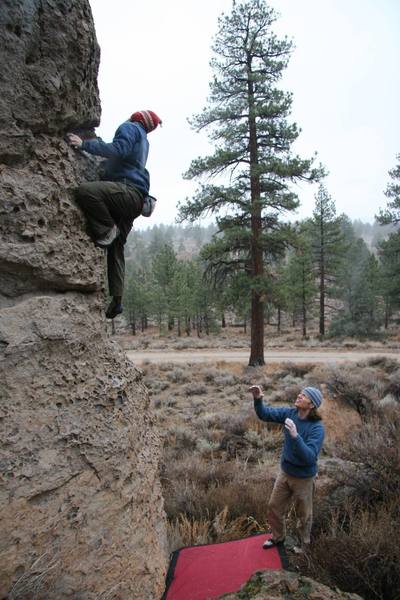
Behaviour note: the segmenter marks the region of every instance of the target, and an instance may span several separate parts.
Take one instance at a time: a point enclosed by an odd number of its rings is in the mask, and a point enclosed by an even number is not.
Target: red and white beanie
[[[162,124],[161,120],[153,111],[149,110],[142,110],[144,111],[139,111],[132,114],[129,120],[135,122],[133,121],[137,121],[141,123],[144,127],[147,133],[153,131],[157,126]]]

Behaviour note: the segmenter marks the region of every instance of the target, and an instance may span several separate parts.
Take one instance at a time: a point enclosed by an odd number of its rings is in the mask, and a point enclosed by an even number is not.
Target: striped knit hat
[[[162,124],[161,120],[153,111],[147,110],[142,110],[144,111],[139,111],[132,114],[129,120],[135,122],[133,121],[137,121],[141,123],[144,127],[147,133],[153,131],[157,126]]]
[[[319,408],[322,402],[323,398],[321,391],[317,388],[313,387],[307,387],[302,390],[302,391],[309,399],[311,401],[315,408]]]

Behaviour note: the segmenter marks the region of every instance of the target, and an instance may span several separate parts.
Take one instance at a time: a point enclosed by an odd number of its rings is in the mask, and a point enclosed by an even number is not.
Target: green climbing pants
[[[88,232],[93,241],[103,238],[116,223],[120,232],[113,244],[107,248],[107,269],[109,292],[111,296],[123,296],[125,269],[124,246],[134,221],[141,213],[143,202],[143,195],[133,187],[120,182],[102,181],[82,183],[76,191],[76,201],[81,208],[87,220]]]

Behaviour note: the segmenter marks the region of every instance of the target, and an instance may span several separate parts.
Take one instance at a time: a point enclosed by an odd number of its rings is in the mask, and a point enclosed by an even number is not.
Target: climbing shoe
[[[114,300],[116,299],[112,299],[106,311],[106,318],[109,319],[113,319],[117,316],[123,312],[123,307],[121,303],[116,301]]]
[[[118,228],[115,224],[103,238],[96,240],[96,245],[102,248],[106,248],[108,247],[113,243],[120,233]]]

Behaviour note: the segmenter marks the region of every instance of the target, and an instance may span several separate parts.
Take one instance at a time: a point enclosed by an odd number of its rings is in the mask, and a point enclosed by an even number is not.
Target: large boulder
[[[239,592],[227,594],[220,597],[220,600],[362,600],[361,596],[332,589],[307,577],[291,572],[279,570],[259,571],[243,586]]]
[[[88,129],[99,123],[100,107],[96,81],[99,53],[88,0],[2,0],[0,7],[1,46],[0,151],[0,399],[0,597],[49,599],[68,598],[91,600],[96,598],[153,600],[161,595],[166,564],[165,518],[158,475],[160,445],[141,374],[108,337],[104,313],[104,253],[93,246],[85,232],[84,220],[74,201],[73,192],[81,180],[95,177],[95,161],[71,150],[63,139],[67,131]]]

